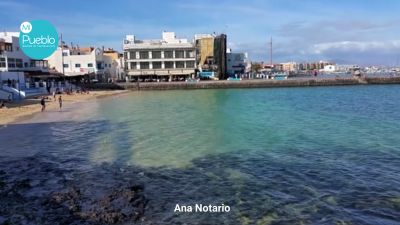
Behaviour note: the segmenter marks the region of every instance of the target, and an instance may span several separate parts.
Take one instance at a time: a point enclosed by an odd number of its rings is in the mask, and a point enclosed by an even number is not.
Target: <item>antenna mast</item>
[[[270,64],[272,70],[273,60],[273,55],[272,57],[273,53],[273,47],[272,36],[270,39],[269,45],[270,44],[269,48],[270,46]]]

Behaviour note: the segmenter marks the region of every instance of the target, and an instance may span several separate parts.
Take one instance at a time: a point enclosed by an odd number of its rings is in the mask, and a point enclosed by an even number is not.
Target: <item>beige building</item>
[[[196,34],[195,37],[196,53],[197,69],[200,71],[199,74],[200,77],[207,77],[215,79],[225,79],[228,77],[227,70],[227,36],[224,34],[217,35],[205,34]]]
[[[207,65],[212,64],[207,60],[212,60],[214,56],[214,37],[210,35],[196,35],[196,39],[197,59],[197,64],[198,68],[202,68],[205,65]]]
[[[289,62],[285,63],[281,63],[281,65],[280,63],[282,71],[287,72],[293,72],[298,70],[298,64],[295,62]]]

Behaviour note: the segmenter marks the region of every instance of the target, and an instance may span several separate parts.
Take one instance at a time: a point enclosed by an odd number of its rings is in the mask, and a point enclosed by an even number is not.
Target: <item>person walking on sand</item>
[[[59,108],[61,111],[62,108],[62,104],[63,102],[61,94],[58,99],[59,103]]]
[[[41,111],[43,112],[44,111],[46,106],[45,103],[45,99],[43,96],[40,103],[42,107]]]

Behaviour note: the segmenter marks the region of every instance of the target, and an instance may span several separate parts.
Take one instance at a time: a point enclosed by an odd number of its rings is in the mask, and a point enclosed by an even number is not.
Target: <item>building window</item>
[[[186,68],[194,68],[195,66],[195,62],[193,61],[186,61]]]
[[[14,58],[8,58],[8,67],[11,68],[15,68],[16,67],[15,60]]]
[[[186,51],[186,58],[195,58],[195,55],[193,50],[190,50]]]
[[[97,69],[104,69],[104,68],[101,62],[98,62],[96,66],[97,66]]]
[[[136,59],[136,52],[132,51],[130,52],[129,53],[129,59]]]
[[[149,69],[149,62],[141,62],[140,65],[140,69]]]
[[[136,70],[137,69],[137,65],[136,62],[130,62],[130,69],[132,70]]]
[[[162,67],[162,63],[160,62],[154,62],[152,63],[153,69],[161,69]]]
[[[68,68],[70,66],[67,64],[63,64],[63,66],[64,68]]]
[[[174,63],[172,62],[165,62],[165,68],[168,69],[174,68]]]
[[[176,68],[184,68],[184,62],[182,61],[177,61],[176,64]]]
[[[149,52],[147,51],[140,51],[139,53],[140,59],[148,59],[149,57]]]
[[[26,62],[24,62],[24,67],[27,68],[28,67],[28,63]]]
[[[22,59],[16,59],[16,67],[19,68],[23,68],[23,63]]]
[[[128,53],[126,52],[125,51],[123,56],[125,60],[126,58],[127,60],[127,57]]]
[[[63,52],[62,55],[63,56],[68,56],[68,53],[67,52]]]
[[[80,68],[81,66],[81,64],[75,64],[75,68]]]
[[[184,51],[182,50],[179,50],[175,51],[175,58],[184,58]]]
[[[5,51],[12,52],[12,44],[6,43],[5,46]]]
[[[173,51],[164,51],[164,58],[169,59],[173,58]]]
[[[108,64],[104,64],[105,69],[106,68]]]
[[[155,59],[161,59],[161,51],[152,51],[152,58]]]
[[[93,63],[88,63],[87,67],[92,68],[93,67]]]
[[[0,58],[0,68],[5,68],[6,66],[6,62],[5,58]]]

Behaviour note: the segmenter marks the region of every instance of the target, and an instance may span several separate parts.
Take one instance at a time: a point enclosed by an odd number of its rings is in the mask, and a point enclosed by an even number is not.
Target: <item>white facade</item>
[[[103,55],[102,49],[94,48],[66,48],[62,50],[60,46],[53,55],[48,58],[49,67],[56,70],[57,72],[65,74],[65,76],[70,76],[91,75],[95,78],[100,80],[105,80],[111,77],[116,74],[119,67],[119,64],[114,63],[111,57]]]
[[[227,52],[227,72],[229,76],[239,75],[248,72],[247,70],[248,64],[248,60],[247,53],[232,53],[231,49],[228,49]]]
[[[9,80],[19,81],[19,85],[24,88],[25,84],[25,73],[49,73],[47,60],[33,60],[28,57],[24,54],[20,48],[19,41],[19,32],[0,32],[0,84],[1,84]]]
[[[162,32],[162,39],[156,40],[137,40],[134,35],[126,35],[123,46],[124,51],[125,69],[128,76],[146,76],[150,75],[165,76],[183,75],[187,76],[195,73],[195,49],[193,44],[186,39],[177,39],[174,32]]]
[[[329,72],[327,73],[332,72],[336,72],[336,66],[334,65],[325,65],[323,69],[321,70],[324,72]]]
[[[33,60],[28,57],[24,54],[20,48],[19,41],[19,32],[0,32],[0,71],[37,71],[48,72],[47,63],[45,60]]]

